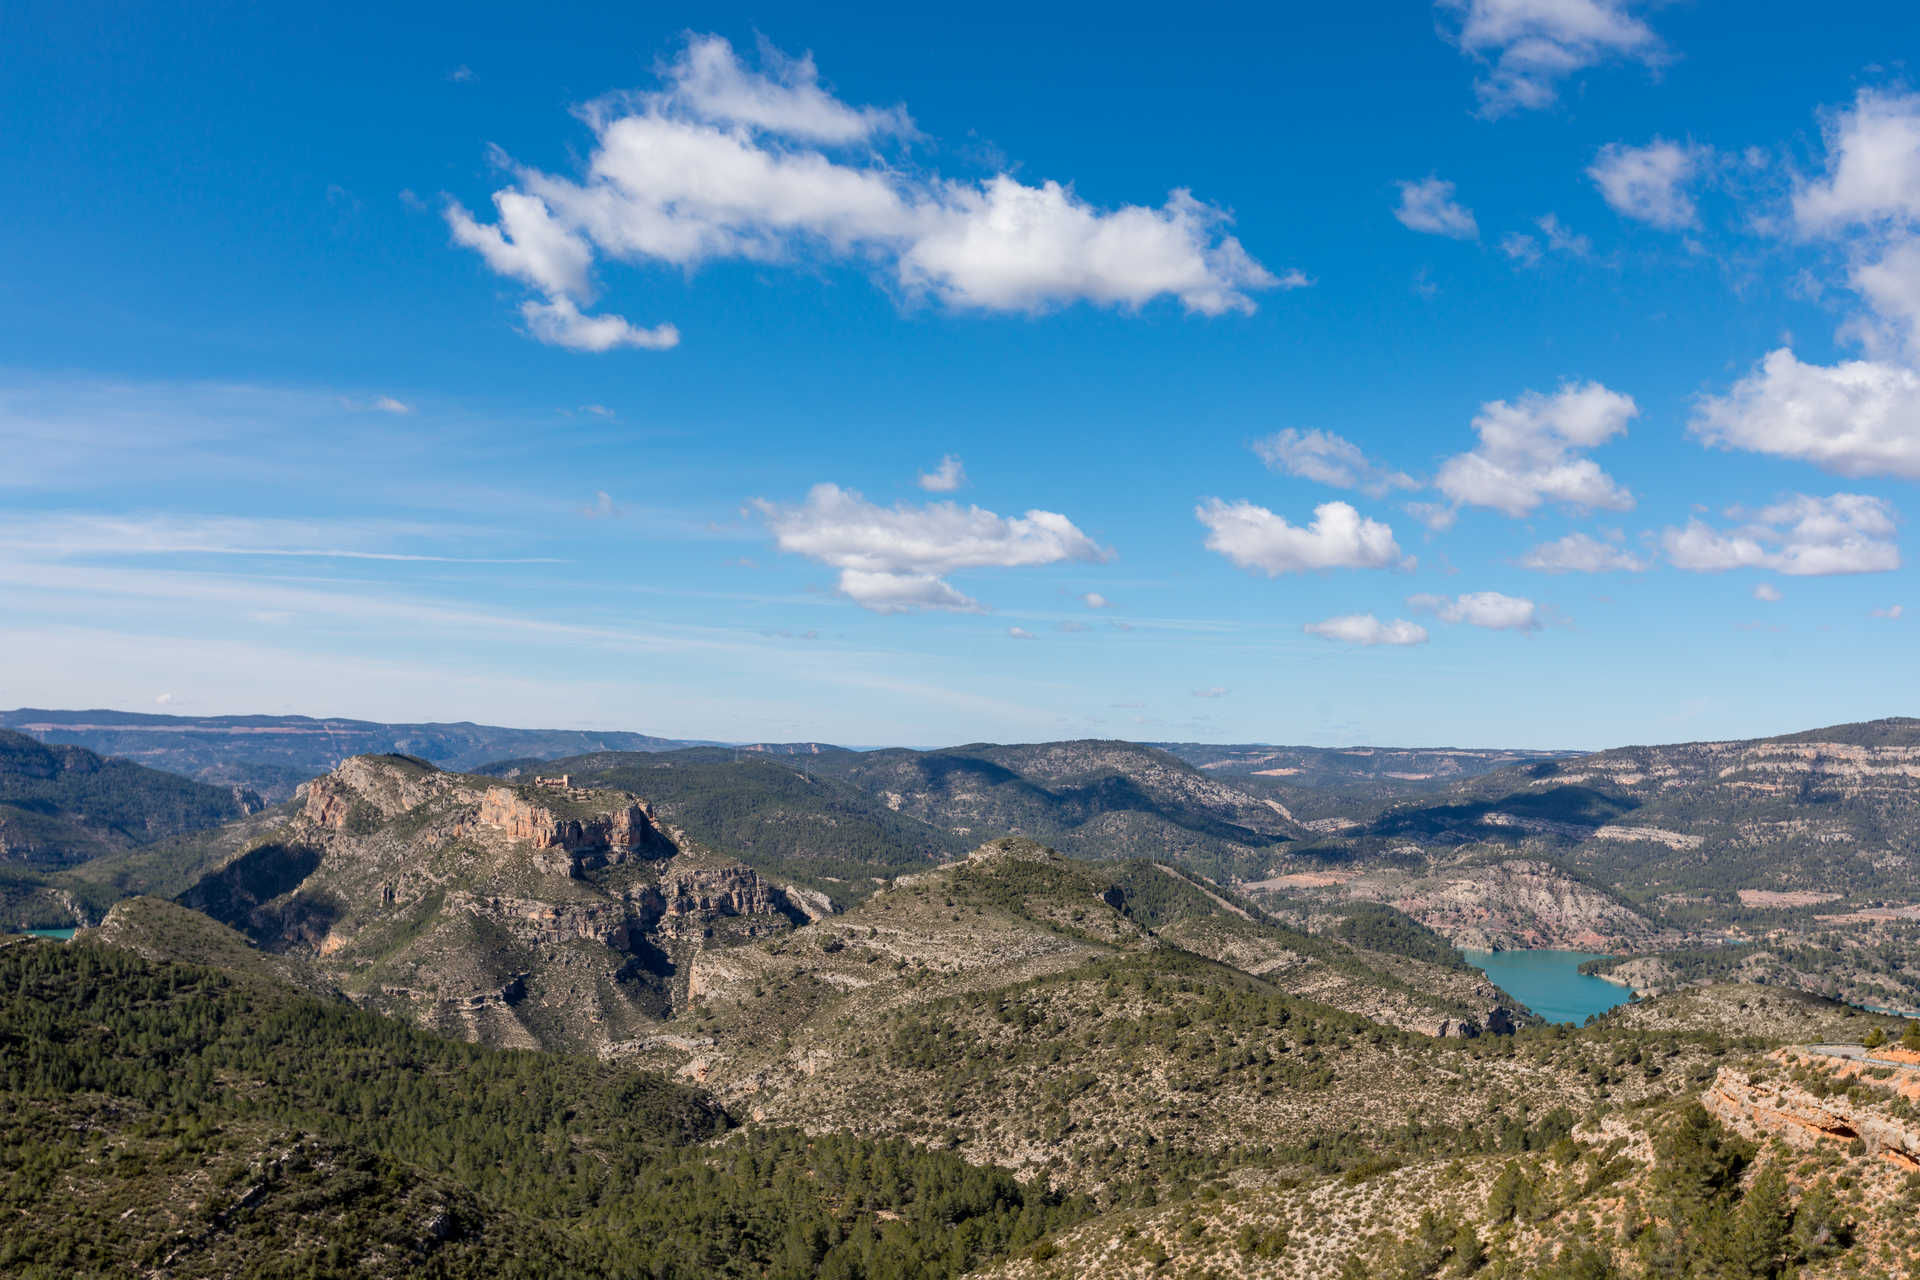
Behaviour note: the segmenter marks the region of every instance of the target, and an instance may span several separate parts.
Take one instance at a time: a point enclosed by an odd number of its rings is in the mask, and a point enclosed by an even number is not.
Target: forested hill
[[[1019,1184],[1006,1173],[901,1142],[760,1128],[726,1137],[733,1122],[704,1094],[650,1074],[552,1054],[490,1050],[441,1039],[377,1015],[97,945],[13,940],[0,948],[0,1144],[0,1272],[27,1280],[160,1274],[177,1277],[514,1277],[944,1277],[990,1261],[1081,1215],[1082,1207]]]
[[[52,869],[236,819],[262,807],[258,796],[238,788],[214,786],[121,760],[107,759],[82,748],[48,745],[24,734],[0,730],[0,862]]]

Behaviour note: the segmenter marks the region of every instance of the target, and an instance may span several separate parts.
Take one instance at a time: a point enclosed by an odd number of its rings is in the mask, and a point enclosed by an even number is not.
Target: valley
[[[1442,753],[1414,794],[1341,799],[1354,774],[1298,806],[1245,775],[1145,745],[1102,741],[867,752],[702,746],[481,760],[463,771],[397,752],[349,755],[277,803],[26,739],[12,750],[12,802],[61,838],[15,857],[8,906],[22,925],[79,925],[75,938],[0,941],[20,985],[0,1046],[15,1096],[87,1126],[80,1148],[15,1112],[17,1205],[48,1225],[5,1246],[37,1276],[110,1204],[173,1203],[93,1245],[104,1268],[164,1234],[173,1275],[254,1274],[269,1251],[323,1261],[325,1239],[351,1220],[360,1273],[504,1274],[564,1258],[580,1274],[703,1274],[693,1250],[751,1202],[766,1232],[741,1237],[740,1274],[1225,1275],[1642,1275],[1662,1257],[1706,1258],[1764,1202],[1788,1225],[1769,1266],[1920,1265],[1920,1241],[1898,1223],[1908,1139],[1768,1146],[1811,1125],[1890,1135],[1907,1121],[1901,1094],[1803,1046],[1899,1037],[1906,1022],[1861,1009],[1916,1007],[1906,825],[1914,722],[1882,722],[1763,742],[1593,753]],[[385,1135],[329,1102],[309,1070],[358,1043],[414,1044],[365,1087],[414,1098],[446,1052],[485,1072],[575,1072],[555,1097],[636,1089],[682,1110],[660,1131],[526,1117],[647,1175],[615,1197],[627,1219],[676,1223],[652,1254],[604,1217],[607,1193],[581,1168],[531,1235],[508,1188],[410,1127]],[[1552,1024],[1468,960],[1572,950],[1628,1004]],[[216,1007],[236,1028],[178,1049],[182,1061],[253,1063],[288,1099],[269,1106],[219,1073],[168,1100],[140,1070],[141,1045],[200,1035]],[[90,1022],[97,1066],[80,1094],[31,1049],[59,1016]],[[354,1199],[396,1176],[415,1187],[384,1217]],[[297,1025],[307,1046],[295,1060],[248,1029]],[[186,1114],[220,1118],[214,1145],[167,1127]],[[966,1209],[935,1209],[932,1186],[976,1186]],[[314,1193],[349,1168],[369,1171],[366,1192]],[[793,1181],[858,1177],[860,1190],[812,1196]],[[1822,1244],[1795,1243],[1800,1217],[1830,1224]],[[463,1134],[523,1121],[446,1117]],[[954,1236],[926,1225],[929,1211],[974,1225]],[[1674,1162],[1695,1161],[1704,1182],[1676,1188]],[[119,991],[151,993],[99,1023]],[[462,1085],[444,1105],[493,1107]],[[105,1173],[66,1173],[78,1153]]]

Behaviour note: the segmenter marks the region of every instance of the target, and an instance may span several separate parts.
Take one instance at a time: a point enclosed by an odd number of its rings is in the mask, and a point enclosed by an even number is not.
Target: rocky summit
[[[286,822],[185,890],[179,901],[245,933],[267,952],[301,958],[358,1002],[437,1030],[487,1044],[592,1050],[637,1037],[686,1002],[690,970],[701,952],[788,931],[818,908],[803,891],[785,889],[658,822],[646,800],[624,792],[578,787],[562,777],[523,785],[446,772],[413,757],[357,756],[303,787]]]

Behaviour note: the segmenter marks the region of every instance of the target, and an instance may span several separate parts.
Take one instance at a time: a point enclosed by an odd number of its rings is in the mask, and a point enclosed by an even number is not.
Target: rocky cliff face
[[[575,877],[585,869],[614,865],[636,857],[671,854],[671,847],[658,831],[651,807],[634,798],[598,812],[564,815],[531,799],[518,789],[491,787],[483,794],[473,823],[528,845],[544,856],[539,861],[543,869]]]
[[[352,998],[443,1031],[493,1044],[593,1050],[644,1033],[686,999],[687,972],[700,952],[789,929],[805,914],[749,867],[702,852],[656,822],[651,805],[624,791],[518,786],[443,772],[408,757],[357,757],[304,787],[298,815],[274,839],[246,851],[189,891],[181,900],[247,932],[264,949],[305,960]]]
[[[1701,1100],[1705,1106],[1731,1127],[1750,1137],[1775,1137],[1801,1149],[1860,1141],[1868,1152],[1907,1172],[1920,1171],[1920,1121],[1914,1120],[1910,1105],[1920,1099],[1920,1071],[1909,1065],[1845,1059],[1817,1050],[1781,1050],[1770,1056],[1766,1068],[1723,1067]]]
[[[1545,948],[1599,951],[1644,946],[1662,931],[1624,902],[1540,860],[1510,858],[1500,862],[1437,869],[1428,874],[1378,873],[1351,878],[1333,888],[1347,896],[1387,902],[1463,948],[1483,950]]]

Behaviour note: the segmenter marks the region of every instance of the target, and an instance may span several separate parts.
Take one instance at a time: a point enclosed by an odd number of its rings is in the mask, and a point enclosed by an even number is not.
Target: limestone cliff
[[[687,973],[699,953],[791,928],[808,914],[750,868],[695,848],[682,834],[661,826],[648,802],[629,793],[567,786],[515,785],[440,771],[407,756],[356,757],[304,787],[298,812],[283,829],[237,856],[183,895],[182,901],[246,932],[261,948],[305,961],[356,1001],[412,1018],[437,1030],[494,1044],[594,1050],[645,1032],[686,999]]]

